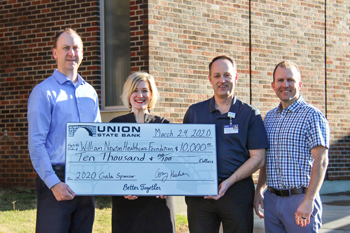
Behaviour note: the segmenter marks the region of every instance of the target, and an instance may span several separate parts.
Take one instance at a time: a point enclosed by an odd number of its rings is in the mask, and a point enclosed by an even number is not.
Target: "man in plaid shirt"
[[[307,103],[299,93],[302,86],[300,71],[295,63],[288,61],[281,61],[274,69],[272,87],[281,102],[278,106],[267,113],[264,122],[267,133],[269,145],[267,152],[267,164],[260,170],[254,203],[255,212],[258,216],[264,219],[266,232],[317,232],[321,226],[322,210],[322,205],[319,194],[324,178],[328,163],[329,135],[329,125],[327,120],[320,110]],[[260,204],[264,211],[264,215],[259,209]],[[263,192],[267,185],[267,191]]]

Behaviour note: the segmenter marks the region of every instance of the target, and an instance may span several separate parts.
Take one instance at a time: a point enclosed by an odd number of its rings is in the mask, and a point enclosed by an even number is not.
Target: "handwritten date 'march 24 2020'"
[[[199,124],[147,124],[125,123],[67,123],[66,148],[66,176],[65,181],[77,195],[147,195],[151,196],[158,195],[217,195],[218,190],[215,129],[215,125]]]

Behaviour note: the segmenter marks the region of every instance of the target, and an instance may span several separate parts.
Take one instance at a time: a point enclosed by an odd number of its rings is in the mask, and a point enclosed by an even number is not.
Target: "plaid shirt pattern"
[[[301,95],[293,104],[283,110],[281,104],[266,114],[264,122],[268,138],[269,148],[267,151],[267,162],[266,166],[267,176],[267,185],[276,189],[288,189],[304,187],[308,187],[311,177],[311,171],[314,160],[311,154],[311,149],[317,146],[322,146],[329,148],[330,131],[328,122],[322,112],[313,106],[305,102]]]

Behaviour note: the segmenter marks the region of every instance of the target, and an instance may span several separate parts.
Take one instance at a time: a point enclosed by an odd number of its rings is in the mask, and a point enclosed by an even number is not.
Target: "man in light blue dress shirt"
[[[92,232],[92,228],[94,219],[94,198],[91,196],[75,196],[74,192],[68,185],[64,183],[65,165],[65,146],[66,122],[101,122],[99,107],[98,96],[94,88],[89,84],[78,74],[78,70],[83,58],[83,44],[80,36],[73,30],[68,28],[57,33],[54,43],[53,52],[53,56],[57,61],[57,68],[52,75],[38,85],[34,87],[29,98],[28,105],[28,146],[33,166],[38,175],[36,180],[37,198],[37,215],[36,232],[49,232],[53,233],[74,232]]]

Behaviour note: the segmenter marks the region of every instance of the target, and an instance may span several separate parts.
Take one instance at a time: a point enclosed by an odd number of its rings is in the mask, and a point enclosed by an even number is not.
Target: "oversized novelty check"
[[[147,124],[125,123],[67,123],[66,148],[66,174],[65,181],[77,195],[197,195],[217,195],[218,190],[215,129],[215,125],[199,124]]]

